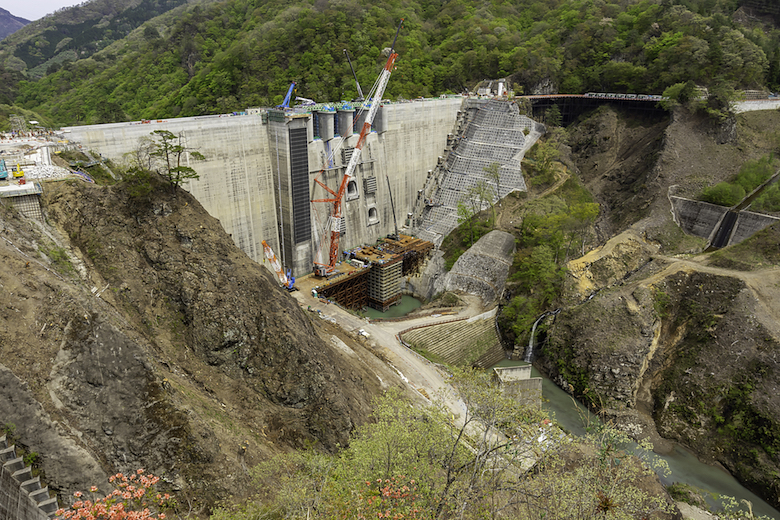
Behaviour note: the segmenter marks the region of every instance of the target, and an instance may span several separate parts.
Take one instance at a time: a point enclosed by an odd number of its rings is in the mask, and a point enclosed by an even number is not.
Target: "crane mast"
[[[328,188],[318,177],[315,181],[334,197],[333,198],[312,200],[312,202],[328,202],[333,204],[328,221],[328,226],[330,234],[330,240],[328,264],[314,262],[314,271],[317,276],[327,276],[333,272],[338,255],[342,212],[343,195],[349,182],[352,178],[360,158],[364,142],[369,133],[380,104],[397,56],[394,49],[397,38],[403,23],[403,18],[397,29],[390,51],[388,59],[380,75],[375,92],[370,105],[369,111],[362,126],[357,143],[350,158],[339,186],[338,193]]]

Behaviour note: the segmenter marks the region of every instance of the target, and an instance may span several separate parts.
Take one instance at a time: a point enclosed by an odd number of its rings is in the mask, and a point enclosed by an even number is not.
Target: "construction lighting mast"
[[[330,242],[328,264],[314,261],[314,273],[319,276],[327,276],[333,273],[338,256],[340,234],[342,217],[342,206],[343,196],[349,181],[353,178],[356,167],[360,159],[362,148],[366,138],[369,133],[375,116],[380,104],[397,56],[394,50],[397,38],[403,23],[403,18],[397,29],[386,64],[380,74],[374,94],[370,99],[371,104],[359,136],[358,142],[351,156],[340,184],[338,192],[335,192],[322,182],[319,177],[314,181],[333,196],[332,198],[316,199],[310,202],[322,202],[333,203],[325,233],[330,229]]]

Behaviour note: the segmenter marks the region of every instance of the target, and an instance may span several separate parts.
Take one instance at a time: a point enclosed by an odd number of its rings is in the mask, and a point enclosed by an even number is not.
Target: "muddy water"
[[[739,500],[744,499],[752,502],[754,514],[780,520],[780,513],[759,497],[745,488],[723,469],[701,463],[695,456],[678,445],[670,455],[658,455],[667,462],[671,470],[669,477],[660,477],[665,486],[679,481],[715,494],[732,496]],[[543,407],[552,415],[563,428],[576,435],[581,436],[585,434],[587,425],[596,424],[599,420],[583,406],[549,380],[544,377],[542,388],[544,400]],[[495,366],[514,366],[527,364],[519,361],[503,361]],[[710,497],[706,497],[713,508],[718,508],[717,503]],[[532,377],[541,377],[540,373],[534,369]]]
[[[367,307],[363,309],[363,313],[368,317],[372,319],[385,318],[394,318],[403,316],[415,309],[419,308],[422,302],[408,295],[403,295],[401,301],[398,305],[394,305],[389,308],[387,312],[383,312]]]

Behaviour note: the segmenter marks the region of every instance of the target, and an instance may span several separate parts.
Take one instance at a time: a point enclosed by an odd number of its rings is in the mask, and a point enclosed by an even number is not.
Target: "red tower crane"
[[[339,187],[338,192],[333,191],[320,179],[321,174],[314,181],[330,194],[332,198],[314,199],[310,202],[324,202],[332,204],[327,226],[322,241],[326,240],[329,232],[330,236],[329,254],[327,263],[314,261],[314,273],[319,276],[327,276],[333,273],[338,256],[342,214],[342,204],[344,193],[349,182],[352,178],[360,158],[363,145],[373,123],[374,118],[379,107],[397,56],[394,50],[397,38],[403,23],[403,18],[397,29],[387,61],[377,81],[373,94],[369,94],[370,107],[360,132],[359,139],[348,163]]]

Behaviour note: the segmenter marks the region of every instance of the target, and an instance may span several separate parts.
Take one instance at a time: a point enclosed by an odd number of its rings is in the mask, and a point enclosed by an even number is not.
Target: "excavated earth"
[[[780,229],[768,228],[750,240],[717,253],[703,254],[704,241],[683,235],[671,218],[668,194],[694,198],[703,188],[733,176],[744,162],[772,152],[775,146],[775,132],[780,116],[776,111],[741,114],[733,124],[720,125],[681,109],[668,120],[635,119],[605,107],[571,129],[565,161],[571,172],[579,176],[602,206],[596,229],[604,245],[569,264],[562,310],[548,327],[547,340],[537,365],[565,389],[581,398],[604,416],[655,442],[658,450],[668,449],[670,439],[687,446],[706,462],[719,463],[773,505],[780,505],[780,341]]]
[[[71,493],[106,481],[106,475],[141,468],[164,477],[166,487],[177,492],[183,512],[205,513],[223,497],[240,497],[250,488],[249,468],[277,452],[310,446],[331,451],[348,444],[352,430],[370,415],[370,401],[383,385],[401,383],[380,365],[354,364],[330,339],[338,332],[313,321],[261,266],[251,261],[190,194],[155,186],[151,196],[130,196],[125,186],[103,187],[72,180],[46,184],[43,200],[47,226],[20,216],[5,198],[0,203],[0,285],[4,312],[0,316],[0,419],[18,445],[40,456],[35,468],[43,471],[42,477],[66,504]],[[343,339],[355,352],[365,348],[346,335]]]

